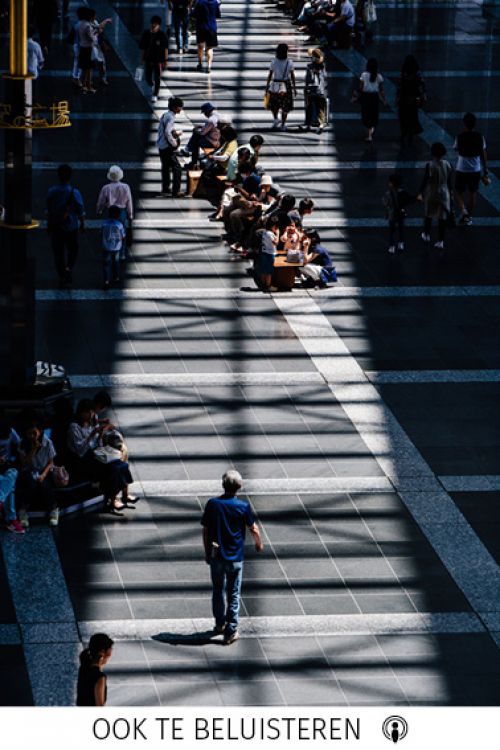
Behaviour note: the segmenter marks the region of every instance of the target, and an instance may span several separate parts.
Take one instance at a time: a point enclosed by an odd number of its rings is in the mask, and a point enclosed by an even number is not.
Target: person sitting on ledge
[[[95,414],[93,401],[84,398],[78,403],[74,420],[69,427],[67,439],[74,469],[84,478],[93,482],[98,481],[111,512],[115,513],[123,509],[128,501],[128,487],[133,481],[127,462],[118,457],[119,448],[116,455],[110,451],[105,462],[98,458],[99,453],[98,449],[102,448],[103,436],[105,432],[112,429],[112,425],[106,422],[99,422],[95,425]],[[118,502],[117,495],[122,492],[122,502]]]
[[[206,119],[206,121],[203,125],[197,126],[193,129],[191,137],[186,147],[180,151],[180,155],[187,156],[191,155],[191,160],[187,167],[189,169],[194,169],[198,166],[200,158],[199,152],[201,148],[214,149],[218,149],[220,145],[220,141],[219,116],[211,102],[205,102],[200,108]]]
[[[29,526],[29,521],[27,511],[34,500],[40,497],[49,512],[49,526],[57,526],[59,521],[59,512],[52,473],[56,451],[50,438],[46,436],[37,420],[29,420],[20,448],[21,468],[16,486],[16,490],[20,522],[25,529]]]

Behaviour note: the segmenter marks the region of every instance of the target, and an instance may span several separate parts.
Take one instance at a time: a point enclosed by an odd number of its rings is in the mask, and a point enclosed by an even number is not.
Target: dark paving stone
[[[500,507],[498,501],[498,493],[488,492],[481,493],[453,493],[452,496],[455,502],[467,520],[495,560],[500,564]]]
[[[500,385],[493,383],[472,384],[441,384],[382,386],[379,391],[413,442],[437,475],[494,475],[500,473],[500,438],[498,398]]]
[[[28,674],[24,658],[23,650],[21,646],[12,646],[0,645],[0,670],[4,675],[8,675],[8,679],[0,680],[0,705],[7,706],[28,706],[33,705],[33,698]]]

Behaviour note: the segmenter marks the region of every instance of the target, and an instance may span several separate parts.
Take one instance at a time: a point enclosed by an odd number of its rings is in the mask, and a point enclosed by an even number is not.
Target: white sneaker
[[[428,234],[424,232],[421,233],[421,238],[424,242],[429,243],[430,243],[431,239],[430,234]]]
[[[54,508],[54,509],[50,511],[49,518],[49,526],[54,527],[58,526],[59,520],[59,510],[58,508]]]
[[[23,528],[28,528],[30,524],[28,515],[25,509],[20,509],[18,513],[18,519]]]
[[[397,248],[397,252],[400,253],[404,252],[405,248],[404,242],[399,242]]]
[[[442,241],[436,241],[438,242],[434,243],[434,247],[438,250],[443,250],[444,248],[444,242]]]
[[[396,253],[396,249],[395,245],[390,245],[388,249],[389,254],[394,254]]]
[[[157,96],[153,95],[150,97],[150,101],[153,103],[157,102],[158,98]]]

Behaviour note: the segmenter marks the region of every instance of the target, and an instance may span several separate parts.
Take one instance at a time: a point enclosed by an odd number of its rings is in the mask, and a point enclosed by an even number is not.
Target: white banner
[[[1,734],[1,747],[7,750],[86,750],[126,748],[156,750],[175,747],[181,750],[213,750],[227,747],[254,748],[258,744],[261,749],[282,748],[346,746],[372,750],[388,750],[396,745],[404,750],[444,750],[449,747],[455,750],[489,750],[497,747],[500,733],[500,708],[408,708],[401,706],[380,708],[283,708],[239,707],[219,709],[209,708],[106,708],[102,709],[70,708],[0,708]]]

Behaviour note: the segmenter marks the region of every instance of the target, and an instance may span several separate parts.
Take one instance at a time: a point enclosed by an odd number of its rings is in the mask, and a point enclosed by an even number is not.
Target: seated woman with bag
[[[56,476],[58,482],[62,482],[64,476],[66,484],[69,478],[66,472],[62,474],[62,467],[55,467],[54,460],[56,453],[53,443],[44,433],[37,421],[33,420],[26,427],[19,451],[21,467],[17,481],[16,494],[20,524],[26,528],[30,526],[27,511],[34,500],[40,498],[49,512],[49,526],[58,526],[59,512],[55,490],[57,485],[55,480],[54,471],[57,468]]]
[[[98,481],[109,507],[112,512],[122,510],[129,500],[128,493],[128,485],[133,481],[127,461],[122,460],[122,456],[103,449],[103,438],[105,433],[113,428],[108,422],[94,422],[94,403],[88,399],[83,399],[78,404],[75,415],[75,420],[69,425],[67,441],[72,460],[72,465],[79,475],[90,481]],[[122,503],[116,498],[121,491]]]

